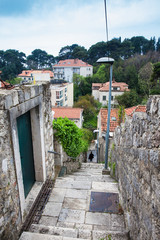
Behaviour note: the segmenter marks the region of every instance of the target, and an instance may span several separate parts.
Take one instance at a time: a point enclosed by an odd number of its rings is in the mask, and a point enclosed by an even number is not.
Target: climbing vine
[[[125,117],[125,111],[124,106],[121,106],[120,104],[118,111],[118,122],[119,126],[123,121],[124,123]]]
[[[76,157],[82,152],[86,151],[88,147],[88,141],[85,139],[83,129],[79,129],[74,122],[73,122],[67,118],[61,118],[61,117],[56,120],[53,120],[53,128],[55,131],[55,136],[56,138],[62,146],[64,151],[66,152],[68,156],[72,157]]]

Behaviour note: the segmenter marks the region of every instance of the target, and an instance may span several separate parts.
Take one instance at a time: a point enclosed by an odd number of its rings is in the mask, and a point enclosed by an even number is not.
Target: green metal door
[[[29,111],[17,118],[17,125],[18,131],[19,145],[21,162],[23,179],[24,189],[25,196],[26,198],[33,185],[35,181],[35,174],[34,163],[33,152],[32,139],[31,124],[30,115],[30,111]]]

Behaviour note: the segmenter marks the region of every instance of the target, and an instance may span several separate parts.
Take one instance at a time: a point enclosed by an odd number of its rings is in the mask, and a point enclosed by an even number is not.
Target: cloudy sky
[[[35,49],[39,48],[46,51],[50,54],[57,56],[62,47],[76,43],[88,49],[92,45],[100,41],[106,41],[104,10],[104,0],[0,0],[0,50],[15,49],[24,52],[27,56]],[[149,39],[155,36],[157,40],[160,35],[160,0],[107,0],[108,21],[109,35],[109,40],[115,37],[130,38],[133,36],[143,36]]]

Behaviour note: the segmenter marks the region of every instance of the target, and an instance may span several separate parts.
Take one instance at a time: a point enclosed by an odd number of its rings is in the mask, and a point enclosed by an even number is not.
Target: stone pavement
[[[20,240],[73,240],[77,239],[82,240],[86,239],[91,240],[99,240],[103,239],[108,240],[128,240],[128,233],[125,228],[124,219],[123,214],[115,214],[95,212],[90,212],[89,209],[91,192],[109,192],[118,193],[118,188],[117,184],[110,176],[102,175],[103,164],[87,163],[83,163],[81,168],[78,172],[58,178],[56,180],[55,186],[46,205],[41,218],[39,224],[33,224],[31,227],[29,232],[25,232],[21,235]]]

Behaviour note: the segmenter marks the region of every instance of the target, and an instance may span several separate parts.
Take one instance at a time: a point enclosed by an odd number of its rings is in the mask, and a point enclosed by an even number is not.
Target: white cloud
[[[53,6],[54,1],[49,1],[51,2],[44,1],[45,5],[34,5],[32,12],[27,16],[14,18],[12,17],[8,18],[0,17],[1,25],[0,37],[1,41],[1,49],[7,50],[5,49],[13,48],[24,52],[28,55],[32,51],[37,48],[42,49],[55,56],[57,55],[61,47],[75,43],[84,46],[88,48],[99,41],[106,41],[105,27],[104,10],[103,1],[89,1],[82,5],[77,6],[77,2],[70,0],[68,5],[67,0],[64,4]],[[152,5],[150,0],[140,0],[138,1],[134,0],[130,1],[120,0],[115,0],[113,1],[109,1],[108,11],[109,33],[109,39],[116,37],[122,36],[122,38],[140,35],[147,37],[158,36],[158,27],[156,28],[156,22],[158,26],[159,14],[157,4],[160,5],[158,0],[152,0]],[[152,24],[152,29],[150,26]],[[154,24],[155,28],[153,28]]]

